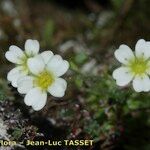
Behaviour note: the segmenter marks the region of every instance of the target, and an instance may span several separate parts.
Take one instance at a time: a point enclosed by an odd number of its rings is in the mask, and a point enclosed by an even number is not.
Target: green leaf
[[[132,109],[138,109],[140,107],[141,103],[140,101],[134,100],[128,100],[127,103],[129,108]]]
[[[81,76],[77,76],[75,80],[75,83],[78,88],[81,88],[83,84],[83,78],[82,80]]]
[[[19,128],[15,128],[12,134],[12,136],[13,138],[18,140],[22,135],[23,133],[21,129]]]
[[[116,10],[120,9],[124,0],[111,0],[113,5]]]
[[[43,38],[46,43],[46,44],[51,45],[51,44],[53,40],[53,36],[55,28],[54,22],[52,20],[48,20],[45,25],[43,31]]]
[[[85,52],[82,52],[78,53],[75,57],[75,62],[78,64],[82,64],[86,61],[88,57],[86,53]]]
[[[70,64],[70,68],[73,70],[78,72],[79,70],[78,66],[72,61],[70,61],[69,64]]]

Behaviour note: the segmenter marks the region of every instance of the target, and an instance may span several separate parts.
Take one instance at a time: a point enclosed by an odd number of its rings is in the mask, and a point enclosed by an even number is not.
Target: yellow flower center
[[[22,67],[23,65],[23,70],[28,72],[28,67],[27,63],[28,57],[24,57],[23,59],[22,57],[22,63],[23,61]]]
[[[148,65],[148,61],[146,60],[142,57],[140,58],[135,58],[135,60],[131,61],[129,65],[131,69],[132,72],[136,75],[143,75],[141,74],[145,73],[149,66]]]
[[[18,67],[22,67],[22,72],[26,73],[30,72],[29,71],[27,63],[28,57],[26,55],[21,58],[20,59],[20,64],[16,65]]]
[[[43,72],[36,78],[35,83],[36,85],[44,90],[47,90],[50,85],[54,82],[54,78],[53,74],[46,71]]]

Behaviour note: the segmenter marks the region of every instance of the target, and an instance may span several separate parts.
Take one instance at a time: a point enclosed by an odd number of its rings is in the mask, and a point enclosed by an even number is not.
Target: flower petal
[[[42,57],[46,65],[48,62],[53,56],[54,55],[52,51],[45,51],[40,54]]]
[[[37,75],[43,71],[45,67],[45,64],[41,56],[39,55],[36,56],[32,58],[29,58],[27,62],[29,70],[34,74]]]
[[[137,57],[142,57],[143,55],[145,59],[148,59],[150,56],[150,42],[147,42],[143,39],[141,39],[137,41],[135,48],[135,52]]]
[[[150,61],[147,62],[147,67],[146,72],[149,76],[150,74]]]
[[[33,82],[34,78],[30,76],[25,76],[21,78],[20,78],[17,83],[18,87],[18,89],[17,89],[19,93],[24,94],[25,94],[30,91],[33,87]]]
[[[118,69],[114,70],[113,74],[113,78],[117,80],[116,81],[117,85],[121,86],[125,86],[126,85],[132,80],[134,75],[131,73],[130,74],[130,69],[127,67],[119,67],[121,68],[116,68]]]
[[[134,80],[133,81],[133,87],[136,92],[140,92],[145,91],[146,92],[150,91],[150,79],[149,78],[146,74],[142,76],[136,76]]]
[[[118,61],[124,64],[128,64],[130,60],[134,59],[135,57],[132,51],[128,46],[123,44],[124,45],[120,45],[119,50],[118,48],[115,52],[115,56]]]
[[[37,40],[33,40],[29,39],[25,42],[25,50],[28,56],[33,56],[37,54],[38,54],[40,46],[38,41]]]
[[[63,58],[59,55],[54,55],[47,64],[47,70],[54,73],[57,77],[61,76],[68,70],[69,66],[69,65],[68,61],[61,59]]]
[[[28,72],[26,72],[22,69],[24,68],[20,66],[18,67],[16,67],[8,72],[7,79],[9,81],[10,81],[13,87],[17,87],[17,83],[18,79],[26,75],[27,75]]]
[[[48,92],[55,97],[63,97],[65,93],[65,91],[67,87],[67,83],[64,79],[60,78],[57,78],[53,84],[48,88]]]
[[[5,56],[7,59],[8,60],[13,63],[18,64],[22,64],[23,62],[23,58],[25,58],[26,57],[23,51],[18,47],[14,45],[13,45],[9,47],[9,52],[8,50],[5,54]]]
[[[40,88],[34,88],[30,90],[26,95],[24,99],[25,104],[29,106],[32,106],[35,111],[41,110],[45,105],[47,100],[47,93],[42,91]]]

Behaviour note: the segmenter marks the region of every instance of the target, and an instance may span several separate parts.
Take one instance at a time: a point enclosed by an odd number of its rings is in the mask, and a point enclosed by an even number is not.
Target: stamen
[[[39,88],[40,86],[43,90],[47,90],[47,88],[54,82],[54,78],[53,74],[46,71],[43,72],[36,78],[35,83]]]
[[[28,67],[27,62],[28,58],[27,57],[23,57],[22,59],[22,63],[23,69],[24,71],[28,71]]]
[[[146,60],[142,57],[141,58],[137,58],[134,60],[130,62],[129,67],[130,67],[132,72],[136,75],[141,75],[146,72],[146,71],[148,68],[148,61]]]

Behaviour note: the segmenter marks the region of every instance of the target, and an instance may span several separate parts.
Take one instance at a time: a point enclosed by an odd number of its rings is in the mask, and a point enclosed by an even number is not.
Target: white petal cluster
[[[142,91],[146,92],[150,91],[150,77],[149,79],[150,71],[150,42],[143,39],[141,39],[137,41],[135,48],[135,52],[134,52],[126,45],[121,45],[115,52],[115,56],[117,60],[121,63],[122,63],[122,66],[113,71],[113,77],[116,81],[117,85],[121,86],[125,86],[132,81],[133,87],[136,92],[142,92]]]
[[[6,52],[5,56],[7,60],[17,65],[16,66],[16,67],[9,72],[7,76],[8,81],[10,81],[13,87],[17,87],[17,82],[19,78],[25,76],[29,74],[29,70],[27,66],[27,64],[28,58],[33,57],[37,55],[39,51],[39,42],[36,40],[32,40],[30,39],[25,42],[25,51],[22,50],[18,47],[14,45],[13,45],[9,47],[9,51]]]
[[[52,51],[45,51],[40,54],[39,53],[39,47],[40,49],[39,42],[36,40],[27,40],[25,44],[25,51],[22,51],[19,47],[15,46],[10,46],[9,51],[6,52],[6,58],[11,62],[16,64],[16,67],[9,72],[7,78],[11,83],[12,85],[13,86],[17,88],[18,92],[25,95],[24,101],[26,105],[31,106],[32,106],[33,109],[37,111],[42,109],[45,105],[47,100],[47,93],[49,93],[55,97],[63,97],[65,93],[65,91],[67,87],[67,82],[63,79],[60,77],[65,74],[69,67],[69,65],[68,61],[61,59],[63,58],[59,55],[54,55]]]

